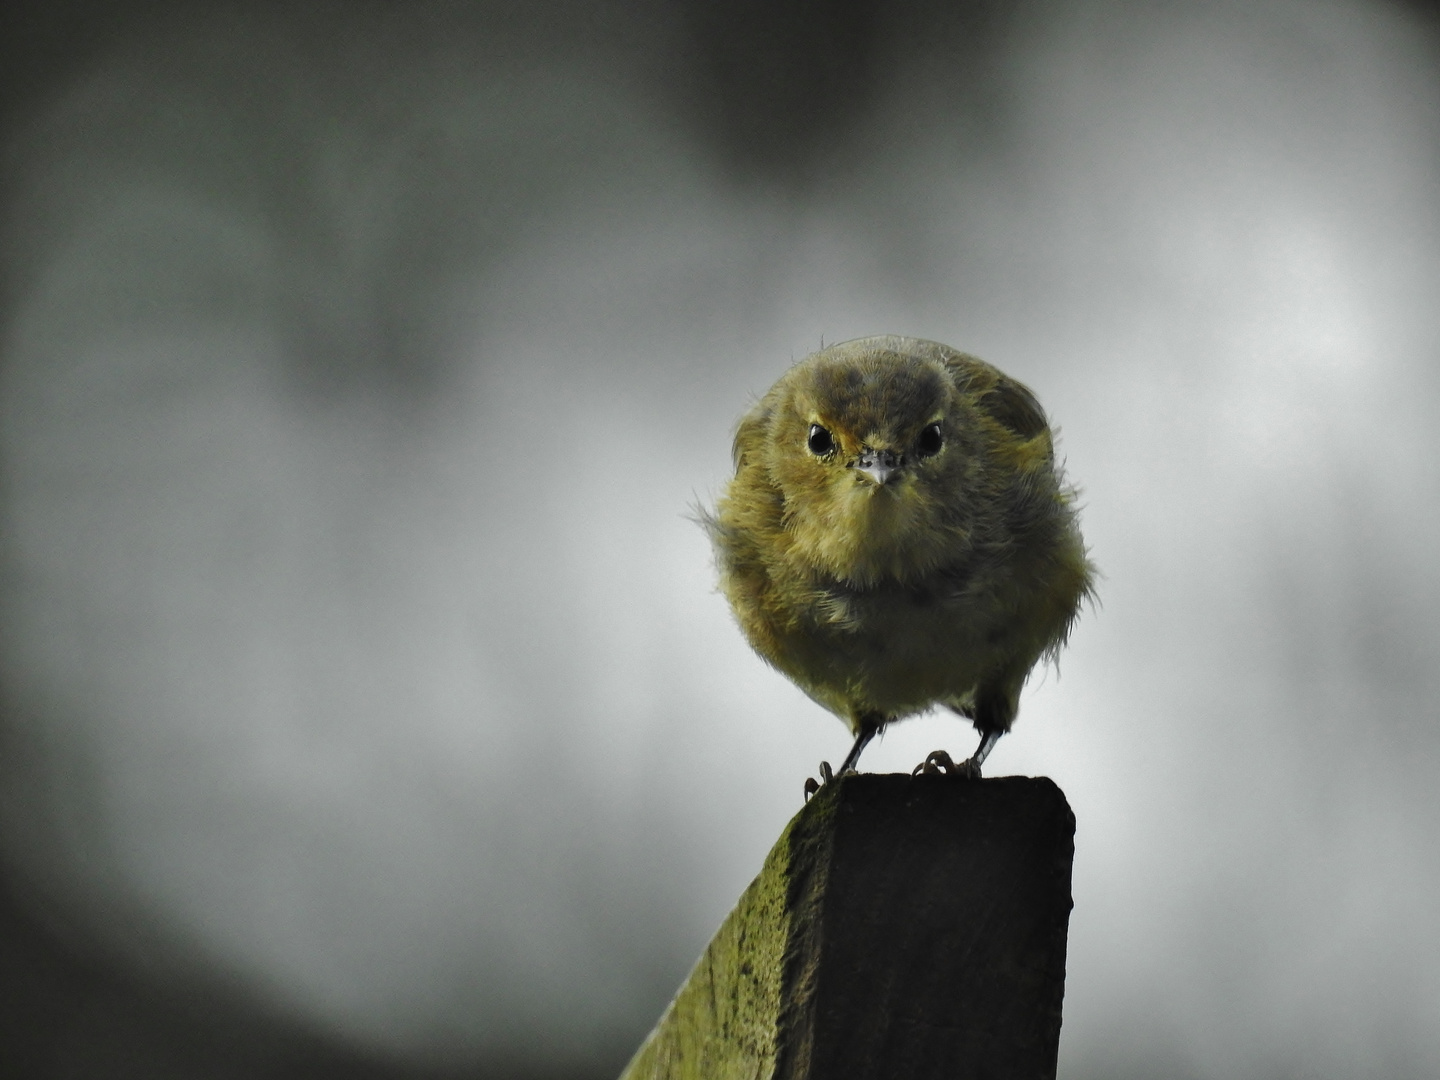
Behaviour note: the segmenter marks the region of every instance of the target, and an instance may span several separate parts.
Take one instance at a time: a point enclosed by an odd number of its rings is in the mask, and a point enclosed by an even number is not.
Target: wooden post
[[[1049,779],[1009,778],[969,781],[948,776],[849,775],[824,787],[794,818],[625,1072],[621,1080],[1029,1080],[1055,1077],[1063,992],[1075,820],[1061,791]]]

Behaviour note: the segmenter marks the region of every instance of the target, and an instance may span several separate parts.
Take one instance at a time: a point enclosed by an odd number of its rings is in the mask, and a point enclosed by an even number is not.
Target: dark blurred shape
[[[56,0],[52,4],[18,1],[0,5],[0,130],[8,131],[15,118],[86,69],[98,54],[113,44],[117,29],[134,21],[137,15],[157,10],[156,3],[105,3],[94,0]]]
[[[844,168],[848,137],[886,89],[916,74],[906,69],[940,53],[946,60],[944,83],[953,105],[974,97],[990,80],[988,57],[1014,16],[1016,5],[986,0],[959,0],[949,3],[920,0],[886,5],[874,0],[746,0],[728,5],[696,0],[685,7],[685,22],[696,60],[685,78],[699,133],[740,174],[803,189]]]
[[[549,216],[575,188],[575,177],[600,160],[643,158],[647,130],[614,113],[610,95],[573,90],[565,80],[590,88],[621,70],[660,94],[648,58],[668,55],[666,26],[645,0],[607,5],[419,2],[283,3],[272,0],[130,0],[114,4],[72,0],[53,6],[24,2],[4,5],[0,20],[0,133],[23,172],[30,124],[48,111],[85,132],[80,140],[95,154],[94,185],[140,181],[174,201],[224,205],[266,249],[284,253],[266,272],[243,283],[190,278],[186,300],[212,319],[275,319],[290,332],[292,390],[306,400],[328,400],[361,386],[400,399],[435,389],[447,344],[431,334],[453,281],[482,275],[513,253],[518,233]],[[12,221],[0,315],[29,287],[25,275],[42,261],[28,241],[63,226],[69,195],[46,191],[36,201],[60,204],[55,217]],[[155,310],[145,305],[134,321],[145,325]]]
[[[773,1076],[780,1080],[889,1080],[979,1080],[990,1077],[1055,1077],[1058,1056],[1076,821],[1061,790],[1049,779],[1012,777],[975,782],[940,776],[850,775],[828,784],[796,815],[622,1080],[656,1080],[739,1075]]]
[[[980,83],[997,30],[1011,20],[1016,6],[981,0],[941,3],[931,0],[885,5],[876,0],[740,0],[732,5],[690,0],[677,8],[682,38],[670,59],[660,39],[670,9],[644,0],[602,5],[559,3],[532,9],[510,3],[368,2],[341,5],[318,0],[289,4],[266,0],[59,0],[53,4],[21,0],[0,6],[0,126],[8,127],[86,73],[107,53],[204,18],[257,17],[289,28],[316,61],[341,56],[358,25],[382,26],[389,48],[385,55],[363,57],[383,82],[399,58],[471,32],[573,53],[577,61],[632,49],[648,68],[656,96],[678,101],[694,132],[739,174],[802,185],[833,169],[833,152],[904,65],[943,38],[951,61],[946,82],[959,97]]]
[[[696,111],[723,154],[737,165],[789,177],[810,173],[815,150],[839,138],[872,98],[876,76],[875,66],[881,5],[877,0],[741,0],[721,5],[700,0],[687,6],[686,17],[698,57]]]
[[[277,1080],[444,1080],[497,1077],[518,1080],[591,1080],[591,1074],[554,1076],[524,1070],[435,1069],[389,1062],[322,1037],[308,1029],[283,1021],[229,994],[181,986],[160,987],[105,959],[101,952],[45,924],[17,896],[7,875],[0,875],[0,1075],[10,1080],[40,1080],[95,1077],[110,1080],[240,1080],[261,1076]],[[610,1073],[597,1070],[595,1080]]]

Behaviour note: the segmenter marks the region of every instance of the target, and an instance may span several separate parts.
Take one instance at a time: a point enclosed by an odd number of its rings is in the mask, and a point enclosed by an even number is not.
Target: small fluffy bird
[[[701,516],[714,544],[721,588],[755,652],[849,725],[856,739],[839,773],[854,769],[866,744],[889,723],[941,704],[971,720],[982,738],[974,755],[958,767],[940,750],[916,768],[977,777],[988,752],[1015,721],[1021,687],[1038,660],[1057,656],[1084,600],[1093,595],[1093,571],[1078,527],[1075,497],[1056,461],[1047,417],[1032,392],[991,365],[939,343],[901,336],[875,336],[826,347],[790,368],[739,423],[733,446],[735,473],[713,511]]]

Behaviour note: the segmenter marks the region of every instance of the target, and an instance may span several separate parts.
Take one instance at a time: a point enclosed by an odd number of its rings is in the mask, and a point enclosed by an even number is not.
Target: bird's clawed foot
[[[957,765],[946,751],[938,750],[929,754],[926,759],[912,770],[912,775],[922,775],[945,774],[961,779],[977,780],[981,778],[980,766],[973,757]]]
[[[819,769],[822,778],[818,782],[812,777],[806,780],[804,786],[804,796],[807,803],[811,796],[815,794],[823,784],[827,784],[833,780],[833,771],[828,761],[821,761]]]

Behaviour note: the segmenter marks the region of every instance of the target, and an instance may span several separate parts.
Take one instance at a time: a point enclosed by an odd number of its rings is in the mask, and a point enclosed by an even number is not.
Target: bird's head
[[[758,411],[764,437],[754,449],[763,456],[766,474],[783,499],[783,521],[789,557],[837,579],[863,587],[885,579],[913,582],[962,549],[985,488],[986,434],[978,409],[940,358],[893,346],[907,339],[867,339],[825,349],[794,366],[774,387]]]

